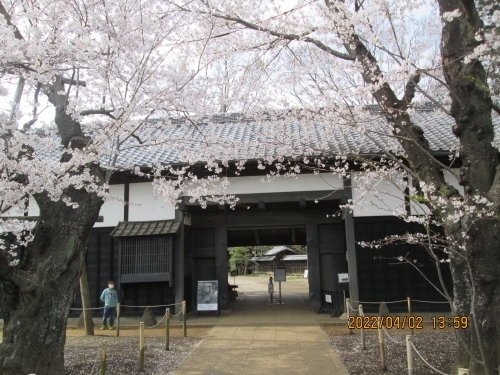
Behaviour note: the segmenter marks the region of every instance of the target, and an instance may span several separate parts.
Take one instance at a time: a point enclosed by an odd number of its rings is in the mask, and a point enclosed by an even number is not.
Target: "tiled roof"
[[[287,255],[282,258],[282,261],[307,261],[307,255],[303,254],[305,255]]]
[[[271,255],[275,255],[283,251],[289,250],[288,251],[294,252],[295,251],[285,246],[277,246],[279,247],[275,247],[267,251],[264,255],[268,256]]]
[[[259,159],[268,156],[281,156],[284,149],[288,150],[295,149],[297,154],[283,156],[312,156],[320,152],[328,152],[335,155],[358,153],[363,154],[380,153],[380,147],[393,150],[395,143],[385,119],[380,112],[369,111],[364,120],[365,127],[344,125],[340,126],[292,119],[276,123],[265,121],[258,122],[240,118],[235,115],[215,116],[197,125],[187,124],[181,119],[160,125],[159,119],[155,129],[141,136],[142,140],[150,141],[157,139],[171,139],[170,144],[181,145],[183,147],[173,147],[168,144],[155,145],[147,149],[143,147],[129,147],[120,153],[117,166],[123,168],[132,164],[136,166],[149,166],[158,161],[167,164],[185,163],[188,152],[192,162],[197,161],[196,149],[209,138],[213,143],[219,142],[219,153],[221,149],[229,159]],[[417,109],[412,117],[415,124],[422,128],[430,146],[431,152],[446,152],[458,148],[458,141],[451,129],[455,123],[453,118],[442,112],[427,108]],[[496,131],[494,145],[500,149],[500,117],[493,120]],[[283,134],[281,139],[272,138],[271,134]],[[136,140],[131,138],[131,146],[135,142],[139,146]]]
[[[276,257],[274,256],[261,256],[259,257],[255,257],[251,258],[251,261],[258,262],[269,262],[274,261]]]
[[[161,221],[149,221],[127,222],[119,222],[115,229],[109,234],[113,237],[138,236],[156,235],[169,234],[176,233],[179,228],[179,223],[172,220],[165,220]]]

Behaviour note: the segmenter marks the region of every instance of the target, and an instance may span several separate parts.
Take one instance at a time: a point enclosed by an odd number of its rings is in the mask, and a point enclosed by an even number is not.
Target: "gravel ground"
[[[205,336],[211,327],[193,328],[189,327],[187,338],[181,337],[180,330],[171,330],[170,345],[170,351],[166,352],[164,348],[164,329],[147,330],[145,340],[145,351],[144,372],[138,372],[139,359],[139,343],[138,330],[120,331],[121,336],[117,337],[107,333],[94,336],[84,336],[82,330],[76,330],[68,333],[65,350],[65,359],[66,375],[99,375],[100,362],[100,355],[103,341],[107,340],[108,345],[106,375],[160,375],[169,374],[179,366],[182,362],[194,349],[201,342],[201,338]]]
[[[377,334],[365,331],[366,335],[366,350],[361,350],[361,337],[359,331],[350,336],[348,329],[343,325],[322,324],[322,328],[329,337],[332,345],[351,375],[407,375],[407,360],[405,338],[409,331],[392,329],[387,332],[395,342],[390,339],[384,334],[387,371],[380,371],[380,354]],[[449,373],[453,364],[456,355],[457,345],[454,333],[450,330],[442,331],[424,327],[422,331],[416,330],[412,340],[415,346],[429,364],[445,373]],[[420,375],[438,374],[430,368],[414,353],[413,359],[414,363],[414,373]]]

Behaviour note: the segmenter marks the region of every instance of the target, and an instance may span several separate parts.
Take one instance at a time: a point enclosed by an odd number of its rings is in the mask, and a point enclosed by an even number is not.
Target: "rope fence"
[[[408,375],[414,375],[413,360],[413,351],[417,354],[422,361],[431,369],[437,373],[443,375],[448,375],[431,365],[417,349],[411,339],[414,332],[413,327],[408,327],[412,334],[406,336],[406,342],[398,340],[390,335],[383,323],[377,326],[381,368],[383,371],[387,371],[386,360],[386,348],[384,340],[384,336],[393,343],[397,345],[406,347],[407,357],[407,365]],[[356,329],[360,329],[361,343],[362,350],[366,349],[365,343],[364,324],[358,324],[363,322],[365,318],[363,307],[364,304],[384,304],[407,303],[407,315],[411,317],[412,311],[412,302],[420,303],[449,304],[454,301],[431,301],[412,299],[409,297],[405,300],[376,302],[372,301],[356,301],[345,298],[345,311],[347,315],[347,319],[351,323],[353,314],[358,317],[355,325],[349,324],[349,330],[351,335],[353,332],[353,325]],[[358,319],[362,319],[359,323]]]
[[[152,326],[145,326],[144,322],[139,322],[139,328],[131,335],[125,339],[109,346],[107,340],[103,341],[96,356],[96,360],[93,365],[90,375],[98,374],[101,375],[106,375],[106,364],[107,350],[119,350],[123,347],[133,345],[139,337],[139,346],[138,369],[139,372],[143,372],[146,358],[145,351],[145,329],[152,329],[157,327],[165,321],[165,345],[164,350],[169,352],[170,348],[169,342],[170,336],[170,318],[173,317],[182,315],[183,325],[183,336],[187,338],[186,321],[186,304],[183,300],[181,311],[174,315],[170,313],[170,308],[166,308],[165,313],[162,317],[159,322]],[[117,309],[118,315],[120,310],[120,304],[118,304]],[[174,306],[180,304],[173,304],[171,305],[164,305],[167,306]],[[100,366],[96,365],[100,360]]]
[[[173,306],[182,305],[182,302],[178,303],[163,305],[156,305],[152,306],[148,305],[136,305],[138,306],[132,305],[122,305],[121,303],[121,307],[134,308],[145,308],[149,307],[153,308],[164,307],[169,307]],[[70,308],[70,310],[79,311],[98,310],[104,309],[104,307],[95,307],[93,308]]]
[[[412,365],[411,350],[411,348],[415,351],[420,358],[426,365],[439,374],[444,375],[450,375],[437,369],[427,362],[411,341],[411,335],[407,335],[407,342],[410,347],[407,352],[409,353],[408,356],[408,363]],[[409,373],[410,373],[410,367],[408,367]]]

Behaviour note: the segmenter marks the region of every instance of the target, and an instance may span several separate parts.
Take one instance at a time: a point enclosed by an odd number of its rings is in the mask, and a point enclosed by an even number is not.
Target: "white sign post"
[[[286,269],[284,268],[275,268],[274,271],[274,280],[279,282],[279,304],[282,304],[281,299],[281,281],[286,282]]]

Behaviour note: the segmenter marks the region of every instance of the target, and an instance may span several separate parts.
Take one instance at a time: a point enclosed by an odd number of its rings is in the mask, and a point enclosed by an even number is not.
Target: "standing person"
[[[109,280],[108,284],[108,288],[104,289],[102,293],[100,298],[105,304],[101,330],[107,329],[111,330],[115,329],[113,325],[115,316],[116,307],[118,302],[118,298],[116,290],[114,290],[114,282]],[[109,317],[109,327],[106,323]]]

